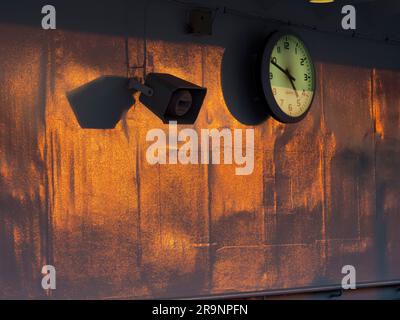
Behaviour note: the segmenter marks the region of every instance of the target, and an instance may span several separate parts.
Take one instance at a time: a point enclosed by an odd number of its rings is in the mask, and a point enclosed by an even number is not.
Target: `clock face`
[[[297,122],[304,118],[311,107],[315,91],[315,72],[313,62],[307,48],[301,39],[293,34],[286,32],[276,32],[269,40],[263,53],[262,62],[261,75],[264,94],[273,117],[284,123]]]

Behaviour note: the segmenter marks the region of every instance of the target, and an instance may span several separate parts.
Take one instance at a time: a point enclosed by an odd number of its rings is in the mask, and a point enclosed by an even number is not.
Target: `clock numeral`
[[[288,50],[290,49],[290,45],[289,42],[284,42],[284,47],[287,51]]]
[[[302,58],[300,59],[300,63],[303,67],[305,63],[305,61],[308,59],[306,58]]]
[[[297,106],[300,107],[301,105],[301,100],[299,99],[297,99]]]
[[[272,80],[273,78],[273,74],[271,71],[269,74],[269,79]]]
[[[289,111],[292,112],[293,111],[292,104],[289,104],[288,107]]]
[[[280,99],[281,103],[282,106],[284,103],[284,99]]]
[[[280,47],[281,46],[277,47],[277,53],[281,53],[281,48]]]
[[[307,81],[311,78],[310,77],[308,74],[304,74],[304,80]]]

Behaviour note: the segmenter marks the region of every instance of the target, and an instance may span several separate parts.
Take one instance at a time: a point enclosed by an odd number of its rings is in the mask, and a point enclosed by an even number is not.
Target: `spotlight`
[[[196,85],[184,80],[169,74],[157,73],[151,73],[147,75],[144,85],[139,80],[135,78],[130,79],[129,84],[129,88],[141,92],[139,100],[143,104],[156,115],[165,123],[167,123],[172,120],[177,121],[178,124],[193,124],[196,120],[206,95],[207,89]]]
[[[167,115],[171,116],[172,117],[179,117],[183,116],[188,113],[191,107],[193,101],[192,96],[188,90],[178,90],[172,97],[171,101],[169,104],[167,108]]]

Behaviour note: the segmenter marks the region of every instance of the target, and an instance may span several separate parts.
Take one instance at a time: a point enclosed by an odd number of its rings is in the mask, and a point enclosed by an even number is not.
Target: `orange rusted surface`
[[[88,130],[80,127],[66,97],[66,93],[103,75],[126,76],[125,41],[122,37],[62,31],[47,33],[32,28],[1,25],[0,96],[0,297],[46,297],[40,286],[42,264],[53,264],[57,270],[57,289],[51,295],[58,298],[120,298],[181,297],[317,286],[341,283],[341,266],[351,263],[357,267],[358,282],[400,278],[400,235],[395,227],[399,224],[397,159],[400,151],[397,138],[400,118],[400,73],[318,63],[318,90],[311,113],[301,123],[287,126],[270,119],[259,125],[247,126],[236,120],[229,112],[222,92],[220,72],[224,48],[211,45],[148,40],[148,71],[170,73],[208,88],[208,93],[196,124],[191,127],[199,131],[208,128],[255,129],[255,163],[253,175],[235,176],[235,165],[149,165],[146,160],[146,132],[153,128],[168,128],[138,101],[113,130]],[[133,63],[142,64],[142,47],[141,39],[129,38],[129,52]]]

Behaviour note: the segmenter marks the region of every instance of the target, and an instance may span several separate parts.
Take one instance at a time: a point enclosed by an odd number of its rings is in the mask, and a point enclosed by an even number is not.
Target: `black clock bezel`
[[[308,48],[302,38],[295,32],[286,29],[273,32],[267,39],[261,56],[260,67],[260,79],[262,92],[265,99],[271,116],[276,120],[283,123],[297,123],[306,117],[312,106],[314,100],[316,89],[316,72],[314,62]],[[302,115],[295,117],[289,115],[282,111],[282,110],[277,103],[273,94],[271,84],[270,85],[269,72],[270,58],[277,41],[288,34],[295,37],[301,41],[306,49],[311,59],[313,74],[313,84],[314,90],[310,105],[306,111]]]

